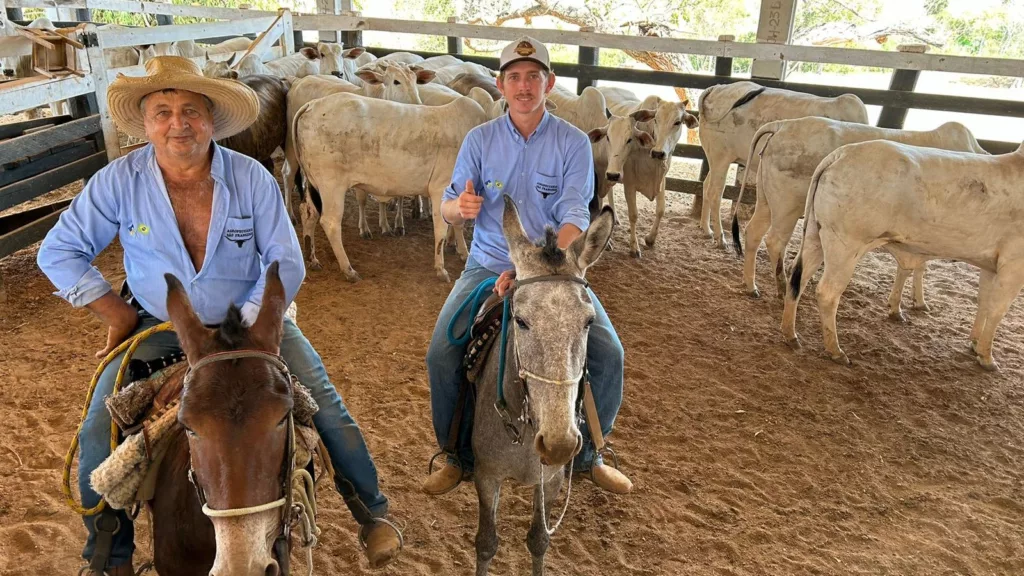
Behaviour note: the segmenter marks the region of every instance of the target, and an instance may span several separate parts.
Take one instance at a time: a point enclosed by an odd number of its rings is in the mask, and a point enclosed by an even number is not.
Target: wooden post
[[[341,32],[343,45],[347,48],[360,46],[363,46],[362,30],[352,30]],[[353,11],[352,0],[339,0],[341,13],[347,15],[357,17],[362,14],[357,11]]]
[[[455,55],[463,55],[463,41],[461,37],[453,36],[448,36],[447,41],[448,53]],[[455,17],[448,17],[447,22],[452,24],[457,23],[458,19]]]
[[[282,27],[282,33],[279,41],[282,57],[295,53],[295,38],[293,27],[293,19],[291,11],[287,9],[280,9],[282,16],[281,20],[278,25]],[[302,47],[301,30],[299,33],[299,46]]]
[[[342,0],[317,0],[316,5],[318,14],[323,14],[336,15],[341,13],[342,9]],[[339,43],[343,42],[342,33],[339,31],[319,31],[319,41],[324,42],[330,42]]]
[[[756,39],[759,43],[787,44],[791,42],[796,9],[796,0],[762,0]],[[786,62],[777,60],[755,60],[752,65],[751,74],[752,78],[766,78],[780,80],[785,80]]]
[[[84,33],[80,36],[82,43],[86,45],[87,64],[95,83],[95,100],[100,118],[103,140],[107,153],[108,161],[112,161],[121,155],[118,133],[109,112],[107,101],[108,81],[106,63],[103,50],[102,37],[97,35],[97,27],[93,24],[86,24]]]
[[[920,70],[895,69],[891,77],[889,89],[894,90],[911,92],[915,90],[920,74]],[[884,106],[880,112],[877,127],[902,129],[909,109],[892,106]],[[897,50],[901,52],[914,53],[924,53],[928,50],[925,44],[910,44],[908,45],[898,45]]]
[[[578,64],[590,66],[599,66],[599,48],[580,45],[578,49]],[[577,81],[577,94],[581,94],[586,87],[596,87],[597,81],[590,73],[586,72],[581,69]],[[595,28],[591,26],[580,27],[580,32],[594,32]]]
[[[733,57],[715,57],[715,76],[732,76]],[[720,35],[717,41],[724,42],[731,42],[735,41],[735,35]]]

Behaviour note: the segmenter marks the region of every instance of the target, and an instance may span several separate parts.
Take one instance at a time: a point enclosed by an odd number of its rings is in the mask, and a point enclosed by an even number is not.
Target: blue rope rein
[[[481,282],[458,308],[446,328],[446,335],[449,343],[456,346],[464,346],[468,344],[472,336],[471,332],[474,320],[483,304],[493,291],[497,278],[488,278]],[[504,380],[509,319],[511,302],[510,296],[506,295],[503,299],[499,361],[497,384],[497,396],[496,407],[503,410],[507,407],[503,391],[503,380]],[[460,336],[455,336],[455,327],[459,319],[466,313],[468,308],[467,327]]]

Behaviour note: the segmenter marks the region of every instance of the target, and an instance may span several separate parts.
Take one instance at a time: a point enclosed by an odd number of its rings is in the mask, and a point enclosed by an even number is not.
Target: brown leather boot
[[[622,495],[630,493],[633,487],[632,482],[620,471],[613,467],[603,463],[595,465],[587,475],[597,486],[611,493]]]
[[[447,463],[429,475],[422,485],[423,491],[430,495],[441,495],[455,489],[465,477],[463,470],[457,466],[451,463]]]
[[[375,569],[383,567],[394,561],[399,555],[404,545],[404,541],[400,530],[393,524],[385,519],[377,518],[373,524],[362,526],[360,530],[360,541],[364,548],[364,552],[371,568]]]

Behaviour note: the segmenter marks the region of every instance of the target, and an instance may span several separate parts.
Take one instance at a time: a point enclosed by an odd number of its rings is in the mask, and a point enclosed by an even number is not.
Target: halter
[[[191,451],[188,476],[195,489],[205,515],[211,518],[222,518],[246,516],[284,507],[281,516],[281,532],[276,538],[273,546],[282,574],[287,576],[290,555],[289,544],[291,525],[289,514],[293,508],[291,482],[296,473],[294,460],[295,450],[295,436],[293,410],[288,411],[288,432],[286,442],[286,452],[282,468],[282,489],[284,496],[274,501],[254,506],[224,509],[213,509],[209,507],[203,490],[199,483],[192,464]],[[261,359],[270,363],[290,381],[294,376],[290,374],[287,366],[280,356],[256,350],[238,350],[210,354],[187,368],[184,378],[184,385],[186,389],[197,370],[203,367],[217,362],[247,358]]]
[[[499,352],[499,367],[495,407],[514,444],[523,444],[522,428],[516,425],[508,410],[504,394],[505,355],[508,333],[508,322],[511,312],[514,292],[504,297],[500,347]],[[586,376],[586,362],[578,375],[569,379],[552,379],[530,371],[523,367],[519,350],[518,325],[515,325],[515,338],[513,342],[519,381],[523,383],[524,394],[521,413],[517,421],[525,425],[529,420],[529,394],[526,382],[530,380],[544,384],[558,386],[580,385]],[[515,281],[514,285],[516,289],[538,282],[572,282],[588,288],[589,284],[584,278],[571,275],[544,275]],[[580,397],[576,402],[580,405]]]

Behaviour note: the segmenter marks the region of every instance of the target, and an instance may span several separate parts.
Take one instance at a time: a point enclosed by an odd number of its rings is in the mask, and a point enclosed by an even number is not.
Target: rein
[[[281,508],[281,533],[276,537],[273,548],[283,575],[288,575],[290,554],[289,546],[292,521],[290,517],[294,511],[297,520],[302,520],[304,528],[303,545],[307,550],[309,571],[312,575],[312,548],[316,540],[316,530],[310,515],[315,513],[315,496],[311,491],[313,483],[307,481],[308,473],[305,469],[295,470],[296,437],[294,423],[294,413],[291,409],[288,414],[288,433],[286,441],[286,452],[282,467],[282,497],[274,501],[254,506],[224,509],[213,509],[209,507],[203,490],[194,471],[190,454],[188,477],[195,489],[205,515],[211,518],[241,517]],[[256,350],[237,350],[211,354],[189,366],[184,377],[184,384],[187,388],[195,372],[202,367],[218,362],[248,358],[254,358],[269,362],[290,381],[294,377],[280,356]],[[304,489],[301,495],[304,501],[302,505],[293,504],[293,485],[297,477]]]

